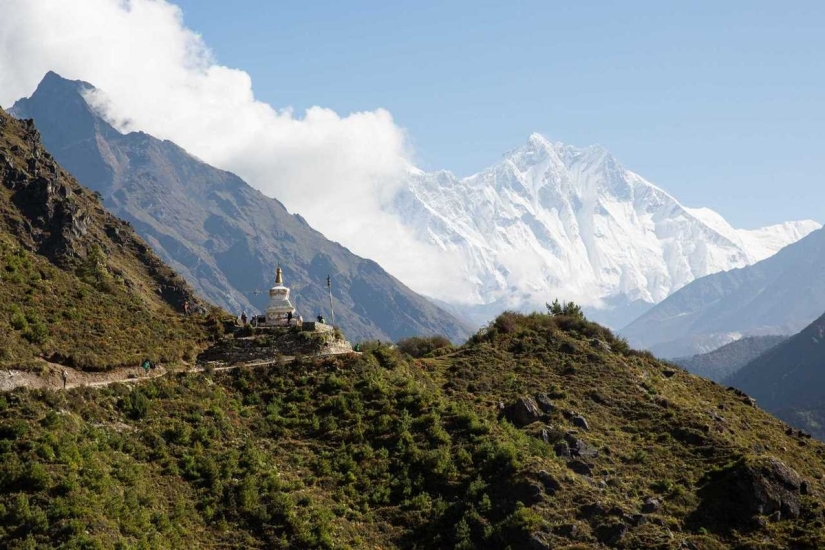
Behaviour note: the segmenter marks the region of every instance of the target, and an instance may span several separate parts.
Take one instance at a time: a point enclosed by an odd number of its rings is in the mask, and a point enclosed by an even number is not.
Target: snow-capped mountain
[[[791,222],[750,231],[734,229],[718,213],[705,208],[695,209],[682,206],[674,197],[624,167],[602,147],[594,146],[583,149],[549,141],[534,133],[525,145],[506,154],[500,162],[470,177],[458,178],[448,171],[429,173],[411,170],[407,187],[396,197],[393,207],[400,219],[422,240],[430,242],[460,261],[464,273],[466,293],[437,297],[481,322],[503,309],[533,309],[557,298],[584,303],[596,317],[618,327],[696,278],[760,261],[822,226],[814,221]]]

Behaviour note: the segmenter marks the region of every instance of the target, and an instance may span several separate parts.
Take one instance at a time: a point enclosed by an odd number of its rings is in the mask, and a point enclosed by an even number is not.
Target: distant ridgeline
[[[708,353],[690,357],[673,359],[673,362],[694,374],[708,378],[717,382],[722,382],[751,361],[773,347],[786,340],[788,336],[755,336],[742,338]]]
[[[15,116],[34,119],[48,149],[81,183],[100,193],[108,210],[129,221],[155,251],[193,285],[202,296],[234,313],[264,311],[268,302],[267,289],[272,280],[272,268],[280,261],[291,284],[297,310],[308,318],[330,317],[326,278],[331,275],[336,320],[350,338],[392,340],[415,335],[442,334],[459,343],[471,334],[464,323],[403,285],[372,261],[361,258],[311,228],[299,215],[290,215],[280,202],[262,195],[233,174],[210,167],[171,142],[162,141],[142,132],[122,135],[90,109],[82,95],[93,88],[87,83],[69,81],[49,72],[31,98],[18,101],[11,110]]]
[[[725,381],[743,390],[755,398],[759,405],[796,427],[811,431],[817,438],[825,440],[825,348],[825,316],[822,316],[798,333],[754,359]]]

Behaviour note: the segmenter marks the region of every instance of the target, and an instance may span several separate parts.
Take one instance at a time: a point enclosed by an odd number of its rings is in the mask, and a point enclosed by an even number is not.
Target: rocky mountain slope
[[[825,439],[825,373],[822,368],[825,363],[825,316],[822,316],[791,338],[761,355],[732,375],[726,382],[739,388],[756,398],[760,406],[795,426],[811,431],[818,439]]]
[[[721,382],[725,379],[768,350],[786,340],[787,336],[753,336],[739,339],[710,352],[689,357],[677,358],[671,361],[693,374],[711,379],[717,382]]]
[[[234,312],[263,310],[268,300],[267,289],[273,284],[275,267],[280,262],[300,314],[309,319],[321,314],[331,319],[325,277],[332,275],[336,322],[353,341],[370,338],[394,340],[415,334],[443,334],[456,341],[463,341],[470,333],[462,322],[413,292],[372,261],[358,257],[311,228],[300,216],[289,214],[281,203],[258,192],[234,175],[214,168],[191,156],[172,142],[159,140],[143,133],[120,134],[90,109],[82,95],[92,87],[88,84],[66,80],[49,72],[30,99],[18,101],[11,111],[18,117],[34,119],[50,152],[85,185],[100,193],[108,210],[129,221],[163,259],[187,279],[203,297]]]
[[[386,346],[368,345],[359,356],[299,360],[289,366],[163,377],[138,386],[56,392],[19,391],[0,396],[0,540],[3,547],[292,548],[404,548],[621,549],[820,548],[825,544],[825,486],[822,481],[825,446],[793,432],[740,395],[631,350],[604,329],[575,316],[505,314],[461,348],[437,347],[417,360]]]
[[[697,280],[672,295],[620,331],[635,346],[644,347],[663,357],[677,357],[710,351],[744,335],[789,335],[799,331],[825,312],[825,231],[818,230],[769,258],[750,266],[708,276]]]
[[[147,356],[155,361],[172,362],[194,358],[207,337],[204,315],[184,319],[181,312],[184,301],[197,302],[188,284],[160,261],[129,225],[106,212],[92,192],[80,186],[44,149],[32,121],[17,121],[0,108],[0,366],[33,369],[45,368],[47,361],[89,370],[100,370],[123,365],[137,366]]]
[[[708,209],[693,209],[682,206],[675,198],[624,167],[602,147],[577,148],[549,141],[535,133],[525,145],[505,155],[500,162],[474,175],[461,179],[446,171],[433,173],[411,172],[407,189],[398,196],[393,208],[401,220],[424,241],[433,243],[462,261],[467,282],[465,295],[438,297],[471,313],[480,321],[503,309],[533,309],[556,297],[583,303],[599,319],[609,320],[616,327],[624,326],[646,309],[697,278],[759,261],[822,226],[814,221],[793,222],[751,231],[733,229],[721,216]]]

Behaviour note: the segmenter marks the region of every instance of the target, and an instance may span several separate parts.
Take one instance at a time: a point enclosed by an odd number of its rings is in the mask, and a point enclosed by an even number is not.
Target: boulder
[[[549,550],[553,547],[551,545],[547,540],[547,536],[540,532],[531,534],[529,541],[529,548],[532,550]]]
[[[610,546],[618,545],[625,536],[627,534],[628,528],[624,523],[612,523],[599,526],[596,530],[596,536],[599,541]]]
[[[696,523],[701,525],[720,523],[729,526],[731,521],[747,524],[759,516],[770,516],[783,519],[799,517],[801,509],[801,497],[803,490],[803,481],[799,474],[775,457],[757,457],[738,461],[720,472],[715,472],[706,477],[699,495],[702,500],[693,517]]]
[[[592,476],[592,466],[587,463],[579,459],[575,459],[568,462],[567,466],[576,473],[581,475],[588,476]]]
[[[545,393],[540,393],[536,395],[535,400],[539,408],[545,413],[550,414],[555,410],[555,406],[549,396]]]
[[[584,440],[577,438],[569,433],[565,436],[565,440],[568,444],[572,456],[589,459],[590,458],[595,458],[599,455],[598,450],[587,444]]]
[[[539,408],[535,400],[531,397],[524,397],[519,399],[508,407],[505,412],[507,417],[516,425],[520,427],[526,426],[543,418],[543,414]]]
[[[557,456],[568,460],[572,458],[572,454],[568,442],[563,440],[558,442],[554,446],[554,451]]]
[[[662,504],[660,500],[652,497],[648,497],[645,501],[642,507],[641,512],[644,514],[651,514],[656,512],[660,509]]]
[[[579,415],[575,415],[570,419],[574,426],[587,430],[589,430],[589,426],[587,420],[583,416]]]
[[[538,472],[538,477],[540,481],[543,485],[546,493],[552,496],[554,494],[562,488],[561,483],[551,474],[545,470],[541,470],[543,471]]]

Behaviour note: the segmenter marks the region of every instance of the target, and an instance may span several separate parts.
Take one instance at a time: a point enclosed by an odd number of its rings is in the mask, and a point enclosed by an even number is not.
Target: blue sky
[[[563,2],[335,2],[178,0],[186,25],[202,35],[220,63],[250,72],[257,97],[275,106],[292,106],[298,111],[316,104],[344,113],[385,107],[409,133],[418,165],[425,169],[446,168],[465,176],[495,162],[504,152],[521,144],[533,130],[574,145],[602,144],[630,168],[672,193],[688,206],[710,206],[735,225],[747,228],[791,219],[808,218],[825,221],[821,213],[825,167],[825,3],[819,2]]]
[[[532,131],[578,146],[600,143],[616,155],[625,165],[669,191],[688,206],[712,206],[736,226],[749,227],[804,217],[825,221],[821,213],[825,105],[825,3],[819,2],[575,2],[337,2],[177,0],[187,26],[201,34],[220,63],[250,72],[256,97],[278,107],[291,105],[299,112],[312,105],[328,106],[343,114],[385,107],[408,132],[419,166],[427,170],[446,168],[465,176],[495,162],[504,152],[521,144]]]

